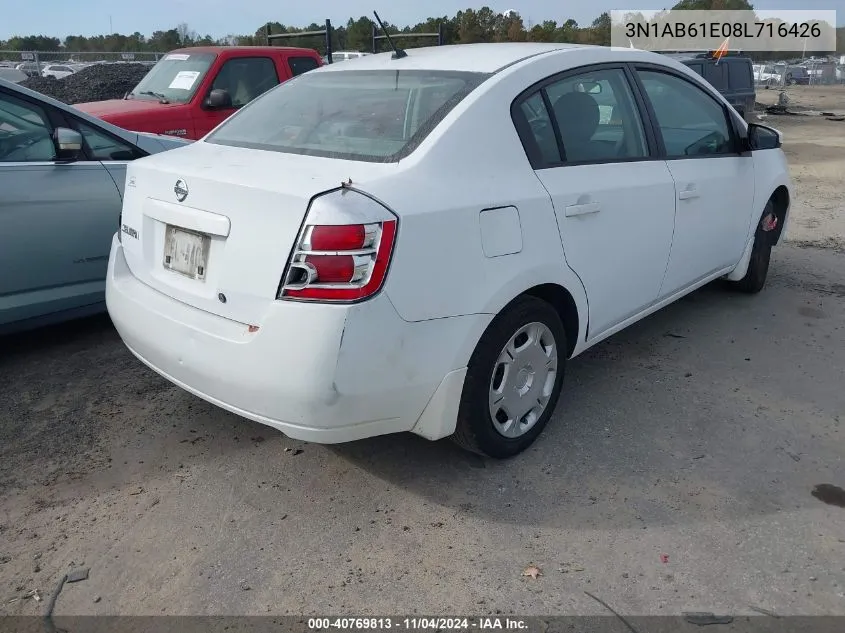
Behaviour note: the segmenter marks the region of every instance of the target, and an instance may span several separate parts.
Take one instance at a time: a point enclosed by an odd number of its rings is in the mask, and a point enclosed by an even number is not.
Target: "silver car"
[[[111,238],[118,229],[127,162],[186,144],[186,140],[144,133],[126,131],[31,90],[0,79],[0,335],[105,311],[105,278]]]

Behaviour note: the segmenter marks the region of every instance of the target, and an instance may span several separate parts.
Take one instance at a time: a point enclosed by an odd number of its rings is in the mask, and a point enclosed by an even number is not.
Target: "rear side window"
[[[521,102],[516,116],[522,118],[521,122],[516,121],[528,154],[535,168],[560,166],[561,155],[556,136],[559,132],[563,160],[567,163],[611,162],[647,158],[648,152],[643,126],[630,86],[622,69],[604,69],[569,76],[548,85]],[[547,110],[546,103],[551,107],[551,113]]]
[[[728,87],[728,63],[711,63],[704,66],[704,78],[714,87],[720,91],[725,91]]]
[[[753,86],[753,79],[751,65],[744,63],[728,63],[729,84],[733,90],[750,90]]]
[[[379,70],[375,71],[341,71],[306,73],[285,83],[224,123],[205,142],[289,153],[373,162],[395,162],[408,155],[461,100],[489,75],[478,73],[413,70]]]
[[[687,64],[689,68],[699,75],[703,77],[703,65],[699,63],[694,63],[696,64]]]
[[[297,76],[304,73],[317,68],[318,64],[314,58],[310,57],[289,57],[288,62],[293,76]]]

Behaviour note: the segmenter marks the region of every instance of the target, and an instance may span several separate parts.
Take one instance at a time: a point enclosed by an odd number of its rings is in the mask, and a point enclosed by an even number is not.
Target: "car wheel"
[[[772,233],[777,227],[778,217],[775,212],[773,203],[770,199],[766,206],[756,229],[752,252],[747,271],[742,279],[730,282],[731,287],[739,291],[751,294],[761,292],[766,282],[773,242]]]
[[[567,349],[565,330],[557,311],[547,302],[532,296],[521,296],[496,316],[482,337],[469,362],[460,403],[456,431],[451,437],[457,444],[470,451],[494,458],[504,458],[516,455],[527,448],[541,433],[557,404],[563,380]]]
[[[793,86],[797,84],[797,80],[793,79],[795,78],[790,77],[787,81],[788,85],[789,85]]]

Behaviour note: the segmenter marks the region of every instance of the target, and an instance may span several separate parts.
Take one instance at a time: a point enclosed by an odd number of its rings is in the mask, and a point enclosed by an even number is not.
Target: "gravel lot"
[[[845,509],[820,502],[810,492],[818,484],[845,485],[845,124],[816,116],[768,116],[766,122],[783,130],[799,195],[786,245],[775,250],[768,288],[755,298],[728,293],[715,283],[606,341],[571,363],[560,408],[540,440],[527,453],[507,462],[481,460],[444,442],[430,443],[412,436],[391,436],[339,446],[306,445],[224,412],[171,386],[130,357],[105,316],[0,341],[0,614],[38,614],[63,573],[80,565],[92,568],[87,581],[66,585],[56,605],[56,614],[362,614],[431,613],[608,614],[585,590],[626,614],[676,614],[686,610],[754,614],[752,607],[785,614],[845,614]],[[845,91],[815,88],[790,89],[794,103],[845,112]],[[521,574],[530,563],[543,570],[536,580]]]

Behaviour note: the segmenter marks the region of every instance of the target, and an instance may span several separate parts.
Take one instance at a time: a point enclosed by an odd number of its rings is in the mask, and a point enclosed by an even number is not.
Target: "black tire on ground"
[[[516,299],[494,318],[481,338],[469,362],[460,403],[456,429],[451,439],[461,447],[484,456],[495,458],[507,458],[520,453],[533,443],[545,427],[556,406],[561,390],[568,347],[564,327],[558,313],[549,303],[532,296],[524,295]],[[520,328],[532,322],[543,323],[552,334],[557,350],[557,372],[552,390],[546,407],[533,426],[522,436],[515,438],[507,438],[495,429],[488,402],[490,385],[499,355],[506,344]]]
[[[767,216],[774,213],[774,203],[770,200],[767,204],[757,224],[752,252],[747,272],[742,279],[729,282],[729,286],[738,291],[752,294],[760,292],[765,285],[769,266],[773,239],[772,232],[766,232],[763,228],[764,221]]]

